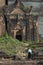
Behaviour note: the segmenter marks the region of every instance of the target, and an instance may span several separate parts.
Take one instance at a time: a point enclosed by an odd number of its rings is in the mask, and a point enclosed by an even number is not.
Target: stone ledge
[[[26,61],[21,61],[9,60],[2,60],[4,61],[0,61],[0,65],[37,65],[41,62],[39,61],[34,60]],[[42,62],[43,62],[43,61],[42,60]]]

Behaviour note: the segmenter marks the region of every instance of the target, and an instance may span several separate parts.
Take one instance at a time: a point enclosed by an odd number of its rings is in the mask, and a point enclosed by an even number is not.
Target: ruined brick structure
[[[5,22],[4,18],[3,11],[0,7],[0,36],[2,36],[5,32]]]
[[[24,5],[21,2],[20,0],[16,0],[15,3],[9,6],[7,5],[7,6],[5,5],[4,8],[2,7],[2,10],[4,12],[3,16],[2,15],[0,15],[0,18],[2,17],[4,19],[3,21],[4,21],[4,25],[3,24],[1,25],[2,22],[2,20],[0,24],[0,28],[1,28],[1,26],[4,28],[3,30],[7,31],[8,34],[11,35],[12,37],[16,38],[22,41],[22,40],[26,40],[29,41],[29,40],[37,40],[38,41],[39,40],[39,37],[38,37],[38,22],[37,21],[38,16],[34,16],[34,15],[32,15],[32,7],[30,7],[29,11],[27,12],[24,10]],[[2,29],[0,29],[0,32],[2,32],[3,35],[3,32]],[[1,33],[0,33],[0,36],[1,36]],[[5,0],[4,0],[5,1]],[[1,20],[1,19],[0,19]]]
[[[0,7],[3,7],[5,4],[5,0],[0,0]]]

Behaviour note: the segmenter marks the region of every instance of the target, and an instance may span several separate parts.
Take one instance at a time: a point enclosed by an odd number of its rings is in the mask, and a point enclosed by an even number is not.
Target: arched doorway
[[[16,39],[19,39],[17,40],[22,41],[22,31],[20,30],[16,32]]]

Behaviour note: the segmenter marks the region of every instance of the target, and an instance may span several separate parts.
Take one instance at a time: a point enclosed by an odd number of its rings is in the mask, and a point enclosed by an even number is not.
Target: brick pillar
[[[32,16],[29,16],[27,22],[27,41],[31,41],[32,38],[31,37],[32,33],[31,35],[32,23]]]
[[[0,36],[2,36],[5,32],[5,24],[4,20],[2,16],[0,16]]]
[[[22,33],[22,40],[25,41],[26,39],[26,26],[24,26]]]
[[[34,40],[38,42],[39,42],[39,38],[38,27],[38,22],[34,23]]]
[[[33,20],[33,24],[34,30],[33,29],[34,33],[34,41],[40,42],[39,41],[39,36],[38,27],[38,23],[37,19],[38,21],[38,16],[34,16]]]

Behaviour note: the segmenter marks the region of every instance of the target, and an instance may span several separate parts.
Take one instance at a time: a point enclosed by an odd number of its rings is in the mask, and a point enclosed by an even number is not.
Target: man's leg
[[[28,59],[32,58],[31,57],[31,53],[29,51],[28,55]]]

